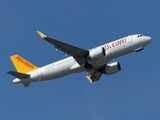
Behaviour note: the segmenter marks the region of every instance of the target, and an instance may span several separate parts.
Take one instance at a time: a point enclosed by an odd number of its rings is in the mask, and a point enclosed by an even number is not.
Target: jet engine
[[[93,49],[89,52],[89,56],[88,57],[92,60],[106,56],[105,55],[105,51],[103,47],[100,47]]]
[[[121,66],[120,66],[119,62],[113,62],[115,63],[107,64],[105,68],[106,75],[110,75],[118,72],[121,70]]]
[[[92,66],[88,65],[90,66],[85,67],[88,74],[89,73],[90,75],[94,74],[95,70]]]

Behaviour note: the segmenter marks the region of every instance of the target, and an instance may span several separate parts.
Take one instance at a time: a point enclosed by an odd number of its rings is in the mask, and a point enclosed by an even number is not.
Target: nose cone
[[[152,38],[148,36],[146,36],[145,40],[149,45],[152,41]]]
[[[144,47],[151,43],[152,42],[152,38],[148,36],[144,36],[143,43]]]

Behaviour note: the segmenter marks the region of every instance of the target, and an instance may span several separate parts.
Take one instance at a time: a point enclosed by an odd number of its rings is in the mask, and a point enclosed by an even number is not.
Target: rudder
[[[27,73],[32,71],[38,69],[38,67],[26,60],[17,54],[14,55],[10,57],[17,71],[21,73]]]

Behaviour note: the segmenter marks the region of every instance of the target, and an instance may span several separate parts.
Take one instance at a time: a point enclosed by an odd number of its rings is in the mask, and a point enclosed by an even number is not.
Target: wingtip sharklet
[[[86,77],[91,84],[92,82],[92,81],[90,77],[88,76],[86,76]]]
[[[38,30],[37,31],[37,32],[40,36],[41,38],[45,38],[46,36]]]

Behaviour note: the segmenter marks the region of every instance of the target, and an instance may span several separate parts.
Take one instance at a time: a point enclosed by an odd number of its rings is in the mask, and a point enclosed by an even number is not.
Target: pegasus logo
[[[28,67],[28,68],[33,69],[34,66],[22,58],[18,56],[15,58],[15,59],[19,61],[21,63]]]

